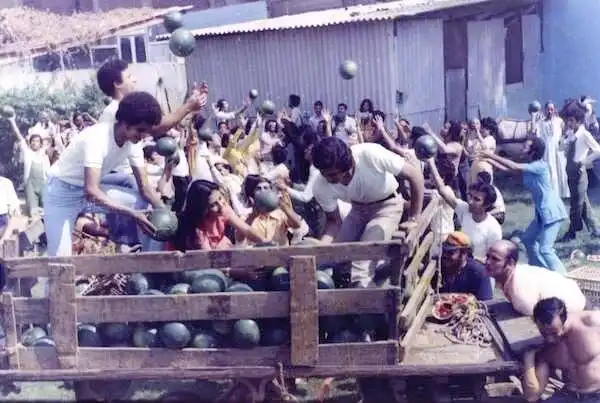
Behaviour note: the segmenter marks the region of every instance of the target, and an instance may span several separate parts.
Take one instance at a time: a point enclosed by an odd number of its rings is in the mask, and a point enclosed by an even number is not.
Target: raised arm
[[[438,134],[433,131],[429,124],[425,123],[423,127],[427,132],[435,141],[438,147],[439,152],[450,155],[457,156],[461,154],[462,150],[458,150],[453,144],[446,144],[443,140]]]
[[[454,209],[456,208],[458,201],[456,196],[449,186],[445,184],[437,168],[434,157],[427,160],[433,180],[435,186],[440,195],[444,200],[447,203]]]
[[[485,158],[489,160],[496,161],[510,170],[517,171],[521,172],[525,170],[527,164],[519,163],[515,162],[511,160],[500,156],[488,150],[483,150],[480,154]]]
[[[179,108],[175,111],[167,115],[163,116],[160,123],[152,128],[152,133],[156,136],[161,136],[169,130],[174,127],[189,114],[202,108],[206,105],[208,97],[208,88],[205,83],[200,85],[194,84],[194,89],[190,98]]]

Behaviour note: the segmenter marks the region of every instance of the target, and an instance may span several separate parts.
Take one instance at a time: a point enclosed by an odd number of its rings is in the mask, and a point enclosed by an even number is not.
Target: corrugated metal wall
[[[489,116],[494,117],[505,116],[506,112],[505,79],[505,61],[504,56],[505,39],[504,22],[502,18],[485,21],[473,21],[468,23],[468,103],[469,107],[477,105],[483,117]]]
[[[356,24],[347,24],[318,28],[286,30],[214,37],[197,39],[197,49],[186,61],[189,81],[208,81],[215,99],[220,96],[228,99],[235,106],[239,105],[249,89],[257,88],[261,94],[259,99],[272,99],[280,108],[286,105],[288,94],[295,93],[302,97],[302,109],[311,109],[314,100],[322,100],[330,109],[340,102],[346,102],[352,111],[358,108],[361,99],[367,97],[372,99],[376,108],[393,113],[395,109],[394,67],[396,62],[394,54],[393,21]],[[343,59],[353,59],[359,63],[359,72],[353,80],[344,80],[339,77],[338,68]]]
[[[403,93],[403,103],[398,106],[398,113],[407,118],[412,124],[421,125],[427,122],[435,129],[440,127],[445,117],[444,62],[443,20],[426,20],[424,21],[397,21],[396,50],[396,89]]]

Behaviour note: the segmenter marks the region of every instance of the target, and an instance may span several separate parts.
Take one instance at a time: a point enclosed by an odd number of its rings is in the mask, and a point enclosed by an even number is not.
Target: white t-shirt
[[[97,121],[100,123],[102,122],[115,124],[116,120],[116,114],[118,110],[119,104],[118,100],[113,99],[105,108]],[[128,160],[124,160],[123,163],[113,169],[113,171],[127,173],[132,173],[131,165],[129,164]]]
[[[101,169],[101,178],[127,161],[133,166],[144,167],[145,163],[141,143],[135,144],[127,141],[123,146],[119,147],[116,143],[114,136],[114,123],[99,123],[83,130],[65,150],[58,160],[50,169],[49,176],[54,177],[71,184],[84,187],[84,167]]]
[[[195,169],[191,176],[193,180],[198,180],[200,179],[214,182],[215,180],[211,170],[211,166],[207,160],[207,157],[211,157],[213,154],[208,147],[206,142],[202,141],[197,145]]]
[[[187,159],[187,158],[183,149],[179,148],[178,151],[180,162],[178,165],[173,168],[172,173],[173,176],[181,177],[185,177],[189,176],[189,165]]]
[[[379,144],[371,143],[362,143],[351,147],[352,153],[355,163],[355,171],[350,183],[346,186],[342,184],[331,184],[319,173],[313,187],[314,196],[325,212],[334,212],[338,207],[337,201],[341,200],[346,202],[371,203],[385,199],[394,193],[399,186],[396,177],[402,172],[405,162],[401,156],[388,150]]]
[[[500,190],[495,186],[494,187],[496,194],[496,201],[493,206],[493,210],[497,210],[500,212],[506,212],[505,202],[502,194]]]
[[[559,273],[541,267],[533,266],[526,264],[517,264],[514,272],[503,287],[504,294],[511,303],[516,311],[524,315],[533,316],[533,310],[538,301],[542,299],[553,297],[561,299],[565,304],[568,312],[577,312],[585,309],[586,299],[584,295],[575,281],[566,277]]]
[[[333,121],[332,124],[333,135],[343,140],[347,144],[351,143],[357,135],[357,123],[355,119],[349,116],[346,116],[344,122],[337,124]]]
[[[473,256],[480,261],[484,261],[488,250],[494,242],[502,239],[502,230],[500,225],[494,217],[488,214],[484,220],[480,222],[474,221],[470,212],[468,203],[462,200],[457,200],[457,204],[455,212],[461,225],[461,231],[467,235],[471,240],[473,251]]]
[[[20,208],[20,204],[13,182],[9,179],[5,177],[0,176],[0,215],[9,214],[13,216],[18,214]]]

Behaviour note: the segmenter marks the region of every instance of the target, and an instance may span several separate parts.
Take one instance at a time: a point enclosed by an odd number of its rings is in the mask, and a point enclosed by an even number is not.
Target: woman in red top
[[[227,249],[234,247],[232,241],[226,234],[226,230],[229,225],[242,236],[258,243],[265,241],[257,231],[244,222],[231,208],[219,186],[212,182],[204,180],[196,180],[190,185],[182,212],[179,218],[179,228],[174,244],[175,248],[182,251],[200,249],[204,250]]]

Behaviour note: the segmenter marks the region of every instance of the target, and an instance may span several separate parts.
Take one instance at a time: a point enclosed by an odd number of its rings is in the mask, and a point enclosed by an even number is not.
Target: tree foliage
[[[95,82],[91,81],[83,86],[77,86],[67,82],[61,89],[50,91],[48,87],[39,81],[20,88],[0,89],[0,106],[10,105],[15,109],[17,125],[24,134],[36,123],[41,112],[46,111],[54,122],[58,120],[70,119],[75,111],[87,112],[94,116],[99,116],[105,105],[106,96],[101,92]],[[18,147],[15,143],[15,139],[6,120],[0,117],[0,174],[11,179],[16,187],[21,186],[23,169]]]

